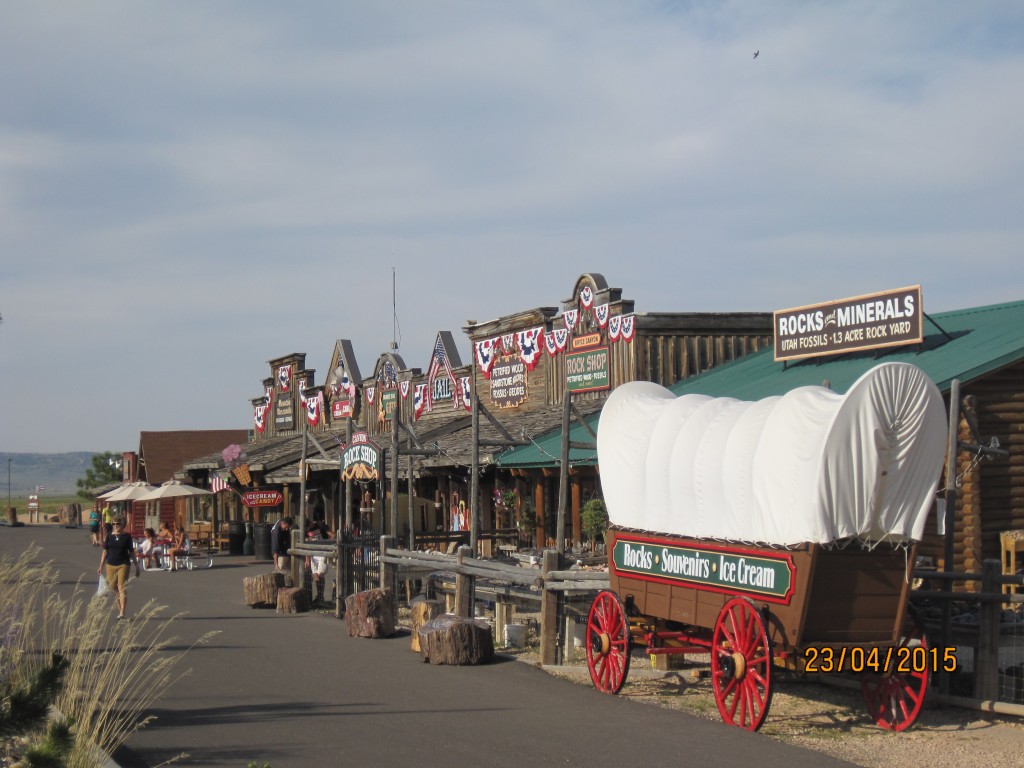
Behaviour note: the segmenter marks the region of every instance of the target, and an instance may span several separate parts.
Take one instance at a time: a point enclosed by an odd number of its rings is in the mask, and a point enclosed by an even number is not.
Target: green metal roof
[[[673,385],[670,390],[678,395],[694,393],[753,401],[787,392],[800,386],[821,385],[827,380],[832,390],[843,393],[868,369],[883,362],[909,362],[921,368],[945,394],[955,378],[966,384],[1024,359],[1024,301],[934,314],[924,320],[925,338],[921,344],[829,357],[813,358],[787,363],[775,362],[772,348],[767,348]],[[534,444],[511,450],[497,460],[497,466],[504,469],[550,467],[560,463],[561,431],[557,430],[534,440]],[[597,463],[596,452],[570,448],[570,463],[593,465]],[[583,442],[593,440],[582,426],[574,423],[569,440]],[[595,430],[600,416],[597,412],[587,419]]]

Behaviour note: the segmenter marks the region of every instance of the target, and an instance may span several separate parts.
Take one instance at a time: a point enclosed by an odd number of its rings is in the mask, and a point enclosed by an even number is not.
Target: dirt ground
[[[890,768],[902,766],[926,766],[930,768],[961,768],[972,765],[997,766],[1024,766],[1024,719],[991,715],[963,708],[927,705],[914,727],[900,734],[881,730],[869,721],[859,690],[821,683],[812,679],[786,675],[776,680],[771,707],[760,734],[829,754],[868,768]],[[706,666],[696,664],[665,672],[652,669],[646,656],[634,656],[625,686],[618,695],[653,706],[677,709],[702,717],[720,720]],[[546,670],[584,686],[592,686],[585,663],[580,662]],[[539,658],[534,647],[513,653],[521,662],[539,665]]]

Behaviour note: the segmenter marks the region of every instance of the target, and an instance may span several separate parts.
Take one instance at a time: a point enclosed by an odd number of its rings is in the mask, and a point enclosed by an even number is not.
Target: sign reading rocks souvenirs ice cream
[[[843,354],[856,351],[908,344],[921,343],[923,336],[923,311],[920,285],[830,302],[774,312],[775,360],[780,361],[816,356]]]

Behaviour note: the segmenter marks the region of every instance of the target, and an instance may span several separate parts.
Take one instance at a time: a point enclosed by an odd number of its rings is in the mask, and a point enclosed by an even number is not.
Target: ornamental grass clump
[[[94,590],[77,583],[67,595],[60,592],[57,574],[50,563],[36,562],[41,549],[33,547],[16,559],[0,555],[0,691],[4,715],[20,716],[11,709],[25,709],[13,692],[29,690],[57,664],[61,667],[59,684],[50,688],[51,716],[16,738],[8,737],[3,747],[24,765],[65,765],[71,768],[91,768],[98,764],[98,749],[110,754],[123,744],[131,734],[151,721],[146,712],[173,683],[189,672],[179,669],[189,649],[170,651],[175,639],[168,634],[177,616],[163,617],[163,608],[150,601],[132,618],[118,622],[107,597],[95,597]],[[33,762],[30,751],[48,738],[47,730],[54,720],[67,731],[67,754],[58,761]],[[205,642],[210,636],[204,636],[196,644]]]

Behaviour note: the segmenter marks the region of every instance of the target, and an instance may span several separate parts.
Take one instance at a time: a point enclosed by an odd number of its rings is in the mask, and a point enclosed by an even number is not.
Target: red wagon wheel
[[[869,714],[881,728],[901,732],[913,725],[919,715],[923,705],[928,684],[928,668],[903,672],[895,671],[896,661],[914,658],[912,653],[899,650],[920,647],[927,649],[928,645],[920,622],[909,606],[904,619],[900,641],[894,651],[892,669],[884,674],[866,673],[861,675],[862,694]]]
[[[595,687],[604,693],[617,694],[622,688],[628,674],[630,659],[630,635],[629,624],[624,605],[615,594],[609,591],[601,591],[594,599],[588,617],[585,641],[588,668]]]
[[[725,604],[718,617],[713,635],[711,653],[711,671],[716,703],[725,722],[751,731],[760,729],[770,707],[772,692],[771,680],[772,652],[764,618],[749,599],[735,596]]]

